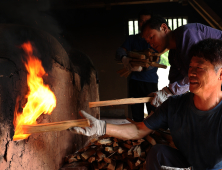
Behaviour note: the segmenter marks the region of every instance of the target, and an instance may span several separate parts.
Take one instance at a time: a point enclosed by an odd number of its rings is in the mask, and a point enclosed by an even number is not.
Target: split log
[[[117,161],[112,160],[110,164],[108,164],[107,169],[108,170],[115,170],[116,162]]]
[[[81,160],[80,153],[77,155],[77,160]]]
[[[94,162],[96,158],[94,157],[96,156],[91,156],[88,160],[89,164],[90,163]]]
[[[134,162],[128,159],[127,162],[128,165],[131,170],[135,168],[135,166]]]
[[[78,161],[77,158],[69,158],[68,161],[68,163],[77,162]]]
[[[133,59],[129,61],[132,62],[139,62],[148,63],[149,61],[149,59]]]
[[[98,107],[105,106],[116,105],[129,104],[144,103],[151,102],[153,98],[154,97],[143,97],[141,98],[129,98],[121,99],[111,100],[103,101],[89,102],[89,106],[90,108],[94,107]]]
[[[133,149],[134,154],[135,159],[136,157],[140,157],[141,155],[141,147],[137,145],[134,149],[134,151]]]
[[[126,143],[130,145],[132,144],[132,141],[130,140],[126,140]]]
[[[135,166],[139,166],[141,164],[141,160],[137,159],[135,163]]]
[[[117,138],[113,138],[113,140],[114,142],[118,142],[120,140]]]
[[[135,66],[139,66],[147,68],[151,65],[149,63],[139,62],[130,62],[133,68]]]
[[[149,135],[148,134],[145,138],[147,141],[153,145],[156,145],[156,141]]]
[[[141,59],[145,59],[147,57],[145,55],[137,52],[129,51],[127,54],[128,57],[133,58]]]
[[[143,158],[147,157],[146,156],[146,153],[145,152],[141,152],[141,153],[140,157]]]
[[[93,169],[95,170],[99,170],[98,165],[98,164],[94,162],[93,165]]]
[[[95,142],[95,145],[104,145],[111,144],[114,142],[109,138],[105,139],[102,139]]]
[[[117,162],[116,169],[117,170],[123,170],[123,164],[124,163],[120,162],[118,164]]]
[[[79,150],[78,149],[78,153],[84,152],[85,151],[89,149],[91,147],[89,145],[85,147]]]
[[[89,127],[90,125],[90,121],[87,119],[77,119],[79,120],[62,121],[60,122],[48,123],[33,125],[24,125],[22,126],[23,132],[24,134],[28,134],[44,132],[53,131],[58,131],[65,130],[74,126],[83,127]]]
[[[132,142],[133,146],[139,145],[146,140],[142,139],[140,139],[134,142]]]
[[[117,154],[113,156],[114,160],[123,160],[123,159],[122,155]]]
[[[105,147],[105,151],[111,153],[115,152],[114,151],[112,147]]]
[[[104,161],[107,163],[111,163],[111,160],[113,159],[106,157],[104,157]]]
[[[81,157],[84,161],[88,159],[88,158],[94,154],[95,154],[96,150],[95,148],[89,148],[89,149],[81,154]]]
[[[134,154],[133,153],[134,146],[133,146],[127,151],[129,152],[127,152],[129,156]]]
[[[98,162],[98,168],[100,169],[104,168],[107,164],[106,162]]]
[[[117,142],[114,142],[113,145],[113,147],[115,147],[119,146]]]
[[[123,146],[126,148],[131,149],[133,145],[131,144],[124,143]]]
[[[98,162],[102,161],[105,156],[105,154],[99,150],[97,151],[96,152],[96,158],[97,162]]]
[[[122,147],[119,147],[117,151],[119,154],[122,154],[124,151]]]

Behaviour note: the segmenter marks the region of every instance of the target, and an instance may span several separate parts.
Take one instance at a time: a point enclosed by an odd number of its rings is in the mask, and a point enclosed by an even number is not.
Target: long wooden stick
[[[23,125],[22,127],[24,135],[25,134],[29,134],[43,132],[54,131],[58,131],[65,130],[71,127],[75,126],[82,127],[86,127],[90,126],[90,123],[88,119],[77,119],[79,120],[62,121],[60,122],[48,123],[33,125]]]
[[[152,99],[152,97],[145,97],[141,98],[129,98],[121,99],[113,100],[101,101],[93,102],[89,102],[89,106],[90,108],[95,107],[105,106],[116,105],[129,104],[142,103],[146,103],[151,101]]]

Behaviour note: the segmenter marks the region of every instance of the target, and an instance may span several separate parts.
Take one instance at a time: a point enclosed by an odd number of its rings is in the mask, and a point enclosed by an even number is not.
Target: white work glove
[[[159,107],[164,101],[168,99],[168,97],[173,95],[167,87],[165,87],[161,90],[156,92],[154,92],[148,95],[149,96],[151,97],[152,95],[153,98],[151,102],[151,106],[152,105],[156,107]]]
[[[122,58],[122,62],[124,66],[124,68],[125,68],[129,71],[134,71],[141,72],[143,68],[141,67],[143,66],[132,66],[130,63],[131,58],[125,56]]]
[[[123,55],[122,62],[124,66],[124,68],[126,68],[129,72],[131,70],[131,66],[130,62],[131,58],[124,56]]]
[[[101,136],[105,134],[106,132],[106,122],[102,120],[99,120],[82,110],[78,113],[80,113],[81,117],[89,119],[90,123],[90,127],[84,127],[86,128],[78,127],[73,127],[69,128],[70,131],[76,134],[82,134],[80,135],[90,136],[94,135]]]
[[[143,66],[134,66],[132,67],[131,65],[131,71],[134,71],[141,72],[143,68],[141,67]]]

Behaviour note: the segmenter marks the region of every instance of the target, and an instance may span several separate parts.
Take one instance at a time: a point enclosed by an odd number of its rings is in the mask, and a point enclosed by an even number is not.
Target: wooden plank
[[[151,102],[153,98],[154,97],[143,97],[141,98],[129,98],[119,99],[113,100],[101,101],[93,102],[89,102],[89,106],[90,108],[97,107],[105,106],[118,105],[128,104],[143,103]]]
[[[74,126],[81,127],[89,127],[90,125],[90,121],[87,119],[79,119],[77,120],[61,121],[60,122],[48,123],[33,125],[24,125],[22,126],[23,132],[24,134],[28,134],[44,132],[53,131],[58,131],[65,130],[69,128]]]

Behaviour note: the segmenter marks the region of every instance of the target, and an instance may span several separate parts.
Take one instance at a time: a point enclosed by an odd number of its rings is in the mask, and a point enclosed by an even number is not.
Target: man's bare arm
[[[127,124],[123,124],[119,125],[109,124],[106,125],[106,134],[111,136],[114,137],[125,140],[134,139],[140,139],[151,133],[152,131],[151,129],[147,128],[143,122],[138,122],[140,123],[131,124],[133,123]]]

